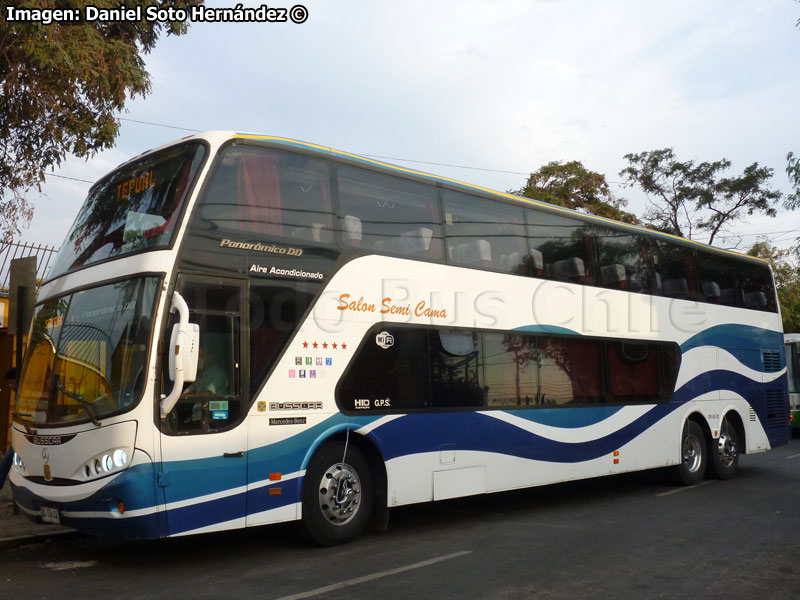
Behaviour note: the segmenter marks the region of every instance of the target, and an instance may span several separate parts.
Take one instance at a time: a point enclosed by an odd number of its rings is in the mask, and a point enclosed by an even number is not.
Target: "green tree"
[[[90,22],[54,23],[47,25],[35,22],[7,21],[4,14],[0,24],[0,211],[0,241],[14,237],[32,218],[33,207],[24,197],[25,193],[43,183],[46,170],[58,166],[68,154],[86,158],[112,146],[120,128],[116,116],[124,107],[126,98],[145,97],[151,89],[151,81],[142,56],[153,49],[161,35],[182,35],[189,26],[184,22]],[[50,8],[83,8],[89,4],[101,8],[120,8],[119,0],[28,0],[16,3],[17,8],[35,9]],[[150,6],[181,8],[202,4],[204,0],[145,0],[137,3],[143,7]]]
[[[580,161],[566,162],[552,161],[530,174],[526,184],[523,188],[510,193],[564,207],[629,223],[638,223],[636,216],[624,210],[627,203],[624,199],[614,197],[603,174],[587,170]]]
[[[649,203],[644,219],[648,226],[690,239],[708,234],[708,245],[712,244],[725,227],[756,213],[774,217],[778,214],[775,205],[782,196],[780,191],[769,188],[773,170],[754,163],[745,168],[741,175],[732,177],[722,176],[732,165],[726,158],[713,162],[677,161],[671,147],[642,153],[624,155],[629,165],[619,173],[629,186],[637,186],[644,191]]]
[[[768,239],[762,237],[746,254],[762,258],[767,260],[772,268],[783,321],[783,329],[787,332],[800,332],[800,269],[798,268],[796,251],[788,250],[782,250],[769,243]]]
[[[784,205],[787,209],[792,210],[800,207],[800,157],[796,157],[793,152],[789,152],[786,157],[787,161],[786,173],[794,190],[792,194],[787,195]]]

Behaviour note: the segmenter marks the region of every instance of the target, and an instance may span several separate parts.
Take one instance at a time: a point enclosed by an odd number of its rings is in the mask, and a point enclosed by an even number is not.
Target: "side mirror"
[[[188,306],[180,294],[176,291],[173,295],[170,312],[179,312],[179,322],[174,325],[171,336],[169,351],[169,371],[170,379],[174,382],[173,387],[169,395],[162,397],[160,404],[160,414],[162,418],[166,417],[175,405],[183,390],[184,383],[194,381],[197,373],[199,338],[199,325],[188,323],[189,313]]]

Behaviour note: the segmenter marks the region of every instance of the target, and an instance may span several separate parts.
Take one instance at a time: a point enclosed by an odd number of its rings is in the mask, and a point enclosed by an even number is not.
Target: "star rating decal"
[[[346,350],[347,348],[347,343],[343,342],[339,343],[335,342],[330,343],[326,341],[321,342],[321,343],[315,340],[311,342],[305,340],[302,342],[302,346],[304,349],[308,349],[310,345],[312,349],[318,349],[321,344],[322,349],[329,349],[327,348]]]

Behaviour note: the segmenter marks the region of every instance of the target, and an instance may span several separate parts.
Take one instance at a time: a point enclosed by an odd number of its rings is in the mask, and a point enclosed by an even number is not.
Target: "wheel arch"
[[[680,432],[678,438],[678,453],[679,463],[682,458],[682,446],[681,448],[683,433],[684,429],[689,421],[696,423],[701,429],[707,450],[712,447],[712,431],[707,419],[703,413],[699,409],[695,409],[688,412],[681,421],[680,428]]]
[[[301,471],[305,472],[312,457],[323,444],[332,441],[341,441],[356,446],[366,459],[373,478],[375,499],[371,524],[371,528],[384,531],[388,522],[388,477],[384,459],[379,447],[371,438],[357,431],[360,425],[349,423],[342,423],[330,428],[318,436],[312,444],[310,444],[302,462]],[[302,478],[299,482],[298,497],[302,497]]]
[[[744,425],[744,420],[742,416],[736,408],[729,408],[723,415],[720,427],[725,420],[735,428],[740,440],[741,448],[740,454],[746,453],[747,444],[746,433],[746,429]]]

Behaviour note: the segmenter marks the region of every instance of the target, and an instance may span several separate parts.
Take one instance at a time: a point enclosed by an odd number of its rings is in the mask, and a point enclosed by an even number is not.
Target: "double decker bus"
[[[29,516],[106,536],[156,538],[300,520],[313,540],[330,545],[354,539],[371,523],[385,527],[391,507],[667,466],[686,484],[735,475],[740,454],[765,451],[790,440],[790,429],[781,322],[770,268],[762,261],[648,230],[382,163],[321,146],[275,137],[211,131],[145,153],[122,165],[93,186],[38,297],[13,426],[14,463],[10,479],[16,504]]]

